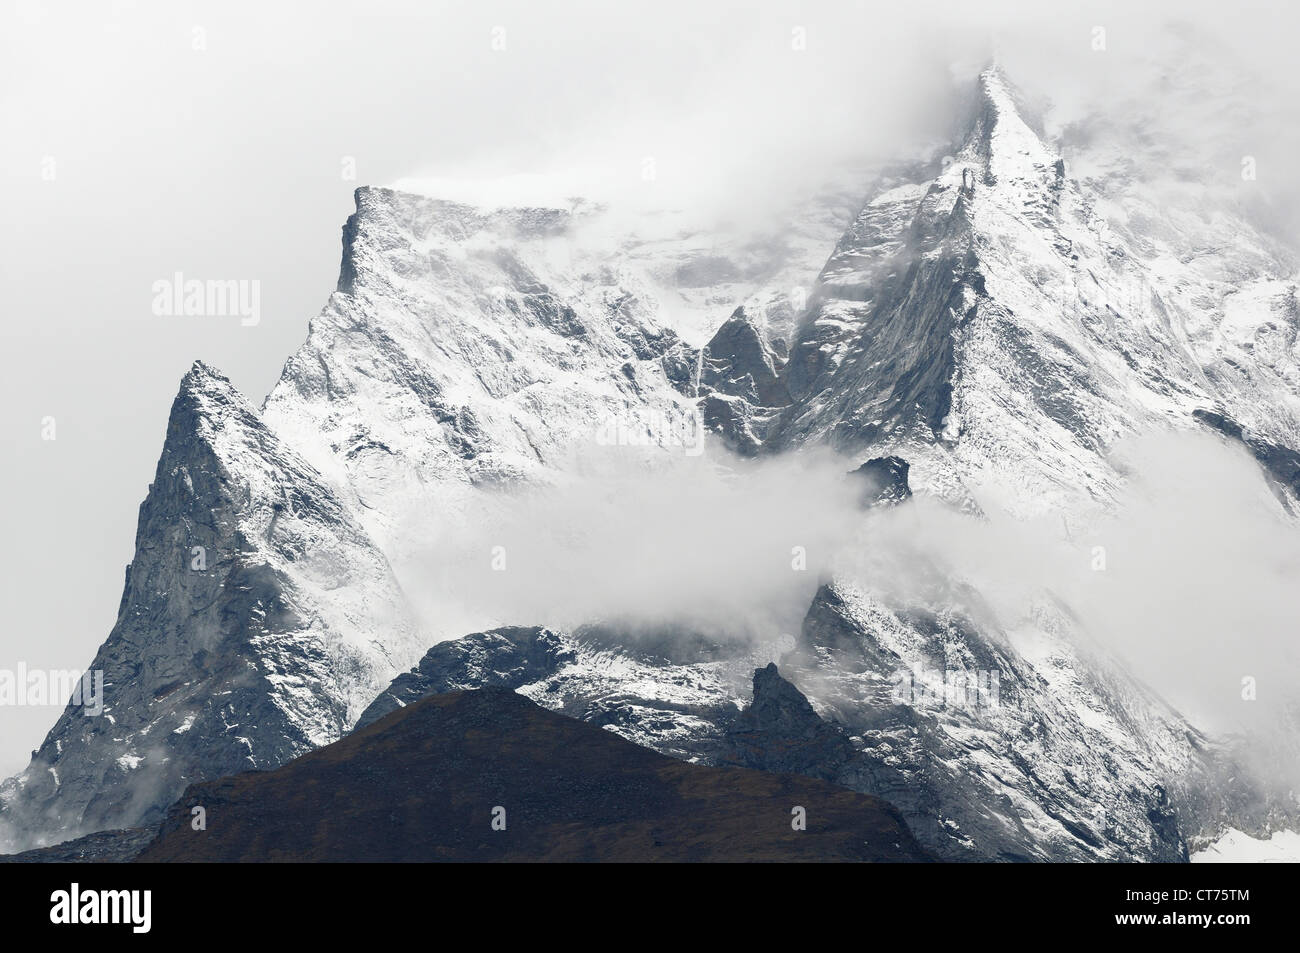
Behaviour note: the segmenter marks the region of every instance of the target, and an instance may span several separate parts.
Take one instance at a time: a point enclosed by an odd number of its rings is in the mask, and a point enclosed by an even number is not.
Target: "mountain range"
[[[1122,438],[1160,427],[1210,433],[1256,458],[1274,491],[1279,526],[1293,522],[1300,483],[1300,317],[1293,257],[1242,213],[1215,207],[1195,229],[1183,210],[1155,208],[1119,174],[1081,178],[998,67],[979,74],[966,129],[940,156],[883,173],[814,272],[800,278],[798,264],[747,271],[725,256],[692,253],[665,266],[665,249],[608,237],[599,209],[482,209],[393,190],[361,187],[345,227],[339,283],[260,409],[201,361],[180,382],[156,475],[144,502],[117,620],[90,667],[105,672],[105,715],[93,719],[69,705],[23,772],[0,787],[0,821],[12,849],[44,846],[99,831],[164,827],[146,856],[181,856],[185,791],[237,803],[241,826],[211,839],[214,859],[270,858],[283,779],[329,767],[346,750],[357,782],[387,727],[450,716],[486,697],[507,717],[548,721],[495,691],[503,689],[655,753],[699,766],[810,778],[896,809],[923,854],[946,860],[1180,860],[1228,827],[1258,833],[1296,824],[1295,796],[1251,775],[1232,742],[1198,727],[1133,675],[1053,592],[1036,593],[1016,618],[994,609],[985,594],[931,567],[905,599],[849,574],[826,573],[792,637],[767,642],[607,617],[564,626],[548,617],[454,633],[421,596],[423,554],[442,537],[468,532],[496,505],[565,482],[576,449],[631,432],[648,462],[708,443],[716,466],[829,450],[862,489],[854,520],[934,501],[968,521],[986,520],[990,482],[1016,489],[1002,504],[1017,520],[1051,515],[1080,530],[1116,501],[1128,476],[1108,452]],[[706,307],[736,285],[748,290],[698,345],[672,319],[683,299]],[[572,856],[559,839],[519,847],[521,857]],[[939,689],[910,682],[900,695],[900,673],[941,672]],[[628,761],[672,774],[663,761],[619,747]],[[306,831],[283,856],[315,857]]]

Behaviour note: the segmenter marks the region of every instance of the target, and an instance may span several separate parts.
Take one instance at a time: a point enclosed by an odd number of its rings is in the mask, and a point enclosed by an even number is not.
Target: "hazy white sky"
[[[2,667],[80,668],[111,629],[133,545],[136,511],[154,471],[169,407],[181,376],[196,357],[222,369],[256,402],[265,394],[337,280],[340,226],[352,209],[352,188],[407,178],[564,181],[616,198],[642,188],[642,158],[656,157],[658,202],[696,207],[709,217],[763,217],[843,157],[909,153],[947,128],[954,111],[954,77],[974,70],[995,47],[1019,83],[1066,106],[1095,105],[1130,92],[1150,59],[1170,48],[1169,11],[1194,23],[1203,56],[1241,56],[1258,74],[1248,93],[1263,112],[1294,97],[1293,18],[1283,3],[1185,4],[907,3],[701,2],[157,3],[53,4],[7,0],[0,5],[0,166],[5,186],[0,272],[5,292],[0,408],[5,443]],[[180,271],[189,277],[260,280],[262,321],[248,328],[236,318],[162,318],[151,313],[152,283]],[[18,770],[55,718],[55,710],[0,708],[0,777]],[[1282,123],[1270,140],[1230,144],[1235,151],[1293,157]],[[1191,120],[1168,128],[1192,147],[1210,135]],[[41,440],[42,418],[57,421],[57,440]],[[1097,26],[1106,29],[1107,51],[1092,48]]]

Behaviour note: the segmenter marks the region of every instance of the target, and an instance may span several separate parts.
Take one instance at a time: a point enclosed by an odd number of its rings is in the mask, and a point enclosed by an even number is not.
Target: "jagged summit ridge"
[[[1154,427],[1197,427],[1195,411],[1216,407],[1233,419],[1248,418],[1271,445],[1295,442],[1300,350],[1278,348],[1277,324],[1295,327],[1295,288],[1285,292],[1283,262],[1257,280],[1244,270],[1244,287],[1233,302],[1217,277],[1209,283],[1188,265],[1144,255],[1142,246],[1109,225],[1096,209],[1107,198],[1069,176],[1065,159],[1034,130],[1005,74],[995,65],[981,73],[970,129],[942,161],[886,182],[845,231],[822,269],[776,384],[768,389],[787,398],[775,403],[734,387],[726,394],[726,414],[711,414],[710,423],[731,443],[753,453],[826,442],[860,459],[896,454],[912,462],[919,487],[966,506],[972,487],[988,480],[1014,481],[1030,510],[1067,509],[1112,499],[1120,479],[1105,457],[1116,439]],[[1257,327],[1258,344],[1228,349],[1206,326]],[[1249,301],[1272,319],[1246,321],[1218,303]],[[1257,384],[1240,370],[1263,359]],[[1206,220],[1207,235],[1224,221],[1219,209]],[[1249,243],[1252,268],[1259,266],[1258,243]]]
[[[569,210],[542,207],[485,209],[463,203],[371,186],[361,186],[354,191],[356,210],[343,225],[343,255],[338,286],[340,292],[355,293],[358,276],[379,281],[388,273],[382,262],[384,253],[395,249],[388,240],[395,234],[409,236],[417,242],[433,241],[440,238],[455,242],[466,242],[483,235],[507,236],[515,238],[540,238],[560,235],[570,227],[572,216]]]
[[[434,520],[464,508],[479,488],[510,487],[541,479],[577,445],[594,445],[603,427],[649,410],[668,416],[688,413],[697,355],[657,319],[654,295],[630,273],[598,257],[588,257],[563,235],[570,213],[544,209],[482,211],[452,203],[380,189],[357,190],[358,211],[348,223],[340,287],[311,325],[306,343],[287,363],[263,410],[268,422],[304,453],[343,495],[359,505],[360,516],[385,546],[400,546],[397,524],[412,510],[431,511]]]
[[[990,165],[988,170],[996,179],[1009,178],[1028,168],[1039,168],[1044,165],[1055,166],[1060,156],[1043,141],[1040,134],[1026,117],[1022,94],[1012,83],[1001,66],[995,63],[984,69],[978,77],[979,107],[962,151],[974,153]]]

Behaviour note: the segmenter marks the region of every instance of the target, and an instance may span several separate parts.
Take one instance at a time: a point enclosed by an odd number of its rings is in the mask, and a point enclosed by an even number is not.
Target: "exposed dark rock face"
[[[911,497],[912,493],[908,481],[908,474],[910,467],[907,461],[897,456],[888,456],[867,460],[852,475],[860,480],[863,487],[861,497],[862,505],[869,507],[881,505],[891,505],[899,503]]]
[[[1245,446],[1260,464],[1270,479],[1296,496],[1300,496],[1300,453],[1285,446],[1271,443],[1254,435],[1247,434],[1239,424],[1224,415],[1209,410],[1199,409],[1193,412],[1193,416],[1221,434]]]
[[[739,308],[716,332],[705,349],[700,382],[702,386],[723,394],[742,397],[754,405],[780,406],[790,401],[778,374],[785,363],[766,344],[760,331],[747,317],[743,308]]]
[[[801,692],[781,676],[774,662],[756,671],[753,680],[753,698],[749,706],[728,728],[726,747],[718,762],[770,771],[794,773],[835,781],[856,754],[852,744],[839,728],[824,721],[815,711]]]
[[[741,455],[752,456],[758,452],[766,435],[768,426],[790,400],[782,375],[786,364],[783,341],[778,347],[771,346],[759,326],[749,318],[741,306],[717,330],[702,353],[699,378],[700,407],[706,428],[722,437],[724,444]]]
[[[399,676],[358,720],[358,730],[400,707],[435,694],[491,686],[514,688],[553,710],[594,725],[616,731],[621,736],[677,758],[711,760],[723,742],[723,733],[740,711],[730,694],[718,694],[725,684],[717,670],[734,664],[724,647],[689,632],[666,629],[638,631],[602,624],[581,627],[571,634],[559,634],[541,627],[509,627],[477,633],[433,646],[414,670]]]
[[[753,407],[742,397],[729,397],[711,393],[701,400],[701,414],[705,427],[722,438],[726,446],[741,456],[753,457],[761,450],[762,442],[752,428],[757,422]]]
[[[572,648],[556,633],[542,627],[505,627],[434,645],[414,669],[399,676],[371,703],[358,720],[354,730],[359,730],[400,708],[431,695],[472,688],[501,687],[512,689],[551,676],[560,665],[575,657]]]
[[[883,801],[803,776],[686,764],[662,756],[583,723],[548,712],[505,688],[435,695],[391,714],[344,739],[271,772],[255,772],[190,787],[167,815],[157,839],[138,856],[143,861],[915,861],[927,859],[895,811]],[[193,831],[191,808],[205,807],[207,830]],[[806,830],[795,829],[796,811],[806,818]]]

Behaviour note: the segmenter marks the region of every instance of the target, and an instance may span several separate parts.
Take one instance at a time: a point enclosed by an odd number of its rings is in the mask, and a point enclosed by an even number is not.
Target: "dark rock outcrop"
[[[800,774],[834,782],[857,753],[843,731],[821,719],[801,692],[781,676],[774,662],[765,667],[756,671],[753,680],[753,701],[727,730],[727,746],[719,760],[722,764],[732,764],[764,770]]]
[[[1285,488],[1295,495],[1300,496],[1300,453],[1282,445],[1271,443],[1252,434],[1248,434],[1240,424],[1225,415],[1212,411],[1199,409],[1193,412],[1194,417],[1224,436],[1246,447],[1259,463],[1271,481]]]
[[[513,689],[549,676],[564,662],[572,658],[573,651],[556,633],[541,627],[504,627],[437,644],[430,649],[415,668],[395,679],[360,716],[354,730],[360,730],[398,709],[434,694],[474,688],[500,687]]]
[[[132,860],[156,837],[156,831],[148,828],[96,832],[51,846],[8,855],[0,855],[0,863],[124,863]]]
[[[700,378],[702,386],[726,395],[743,397],[753,405],[774,407],[789,403],[789,396],[780,378],[780,371],[785,362],[767,346],[760,330],[750,321],[742,307],[720,326],[705,348]]]
[[[862,488],[860,499],[861,504],[866,507],[897,504],[911,497],[912,493],[908,481],[909,463],[897,455],[869,459],[851,474],[861,482]]]

